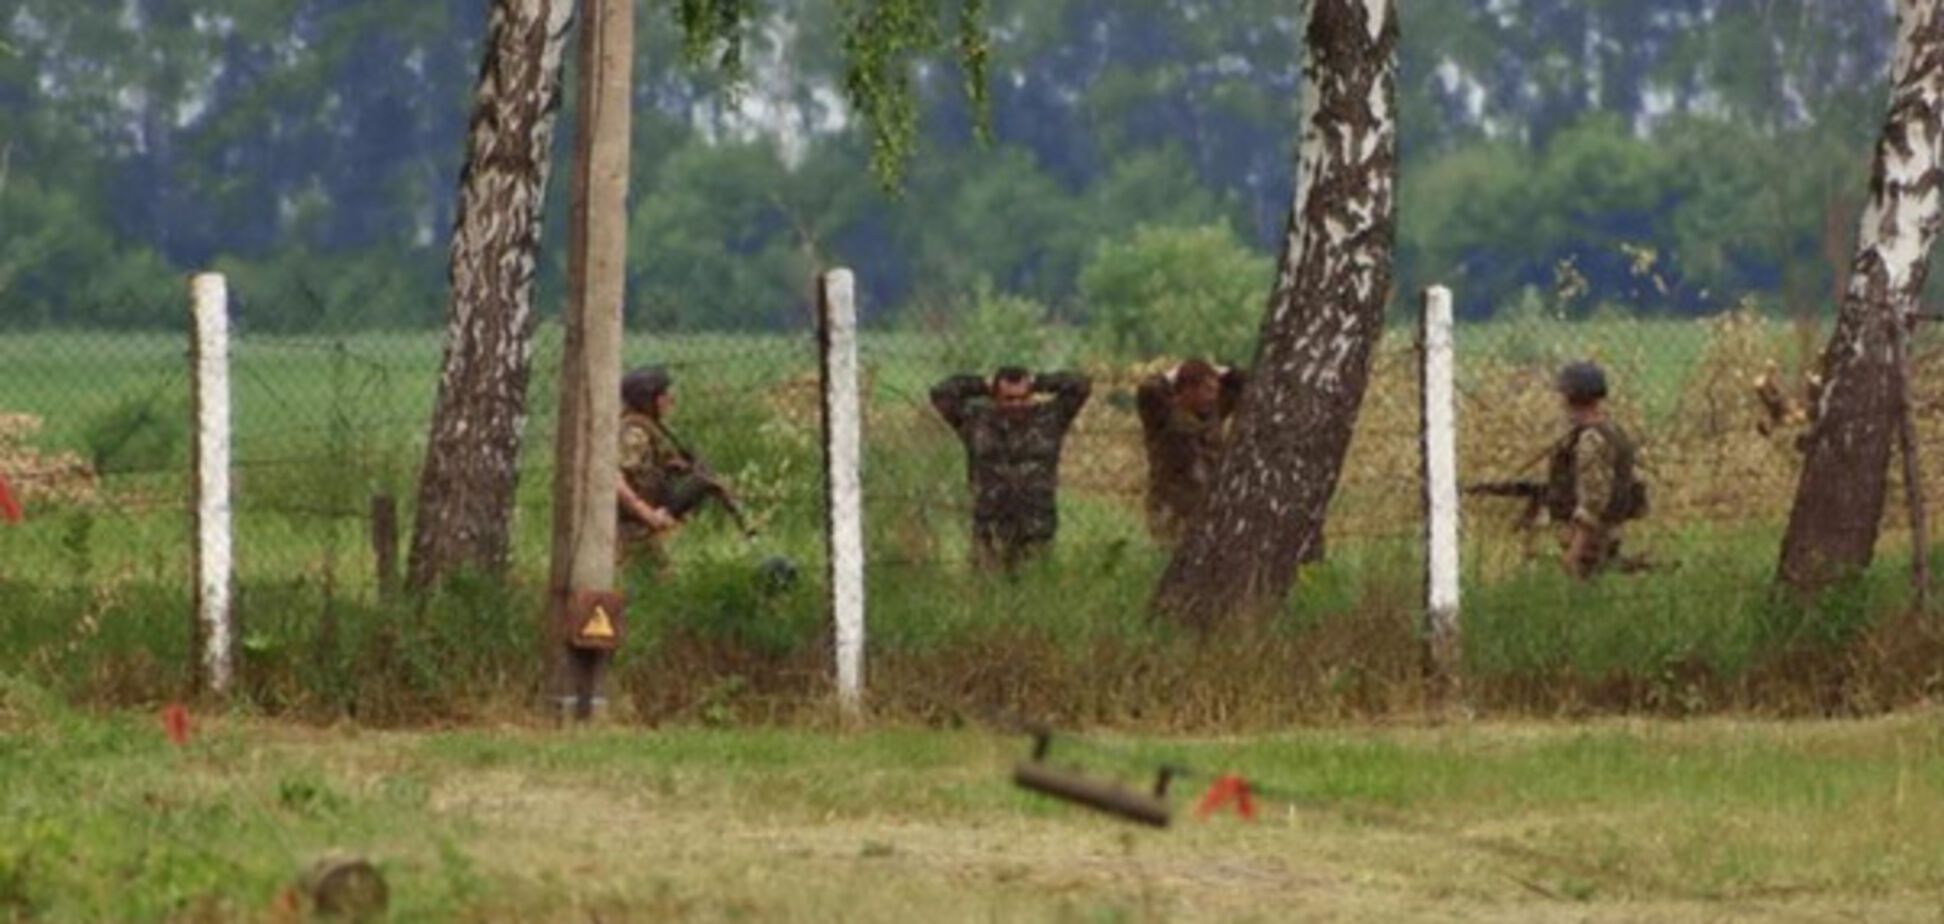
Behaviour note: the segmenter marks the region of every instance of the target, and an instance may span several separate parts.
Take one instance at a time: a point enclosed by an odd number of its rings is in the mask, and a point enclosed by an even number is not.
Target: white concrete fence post
[[[206,690],[219,695],[228,692],[232,677],[234,551],[231,486],[231,398],[229,378],[229,329],[226,279],[220,274],[202,273],[191,279],[192,340],[191,345],[192,387],[196,428],[193,463],[196,635],[201,642],[200,665]]]
[[[853,274],[845,268],[824,273],[819,282],[820,349],[827,511],[827,548],[830,608],[835,630],[835,673],[839,702],[847,712],[855,713],[861,708],[864,680],[865,606],[861,452],[862,405],[860,400],[856,311]]]
[[[1435,285],[1424,292],[1421,336],[1421,442],[1424,495],[1426,562],[1425,634],[1429,667],[1435,683],[1442,689],[1455,689],[1461,679],[1462,645],[1460,602],[1459,486],[1457,481],[1454,322],[1451,291]]]

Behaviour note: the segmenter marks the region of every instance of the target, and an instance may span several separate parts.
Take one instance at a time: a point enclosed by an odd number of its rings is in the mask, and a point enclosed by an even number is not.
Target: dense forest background
[[[841,102],[836,2],[769,0],[747,38],[745,82],[686,62],[669,0],[650,0],[640,18],[629,323],[648,330],[773,329],[803,325],[809,269],[827,261],[857,268],[873,324],[932,326],[986,306],[1112,326],[1116,309],[1149,277],[1200,273],[1211,310],[1252,325],[1287,208],[1300,66],[1297,0],[990,0],[992,144],[978,143],[960,72],[948,62],[921,69],[924,137],[902,190],[887,194],[867,168],[867,138]],[[176,327],[181,317],[180,273],[211,265],[231,273],[244,329],[265,332],[434,327],[443,316],[445,252],[486,1],[464,0],[0,0],[0,327]],[[1399,292],[1437,280],[1454,284],[1469,318],[1505,311],[1707,313],[1751,297],[1778,314],[1831,311],[1834,267],[1846,261],[1882,109],[1894,17],[1883,0],[1407,0],[1400,95],[1403,148]],[[565,171],[556,171],[542,306],[558,309]]]

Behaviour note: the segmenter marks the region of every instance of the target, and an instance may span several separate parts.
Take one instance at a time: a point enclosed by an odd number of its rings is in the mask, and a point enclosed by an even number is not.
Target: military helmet
[[[1608,386],[1604,370],[1596,364],[1582,361],[1569,364],[1560,370],[1556,380],[1556,386],[1559,392],[1570,401],[1591,401],[1605,399],[1608,394]]]
[[[672,378],[665,366],[655,365],[638,368],[628,373],[621,380],[621,394],[623,402],[629,409],[643,413],[651,412],[657,398],[672,387]]]

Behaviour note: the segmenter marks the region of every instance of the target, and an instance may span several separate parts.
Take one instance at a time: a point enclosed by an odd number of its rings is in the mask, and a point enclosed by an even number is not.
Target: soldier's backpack
[[[1555,522],[1565,522],[1571,519],[1577,494],[1576,474],[1573,465],[1573,454],[1582,435],[1589,429],[1597,431],[1613,449],[1613,493],[1600,517],[1604,524],[1615,525],[1644,517],[1650,510],[1647,485],[1636,475],[1638,448],[1617,426],[1604,422],[1575,426],[1553,449],[1546,494],[1548,511]]]

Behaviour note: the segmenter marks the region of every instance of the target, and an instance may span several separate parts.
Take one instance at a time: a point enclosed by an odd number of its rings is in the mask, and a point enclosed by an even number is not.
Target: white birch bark
[[[1806,457],[1779,563],[1781,578],[1801,590],[1813,590],[1871,563],[1883,515],[1890,452],[1896,432],[1897,392],[1896,342],[1898,325],[1906,325],[1917,309],[1929,270],[1929,257],[1944,219],[1940,206],[1940,184],[1944,184],[1944,0],[1898,0],[1899,25],[1889,110],[1874,156],[1870,191],[1835,332],[1823,356],[1823,382],[1815,425],[1805,440]]]
[[[531,361],[534,286],[567,35],[573,18],[573,0],[493,0],[483,61],[475,92],[451,249],[450,298],[444,359],[420,486],[408,571],[409,584],[422,588],[464,567],[497,574],[506,564]]]
[[[1279,604],[1293,582],[1296,566],[1320,553],[1324,516],[1338,479],[1368,377],[1369,356],[1379,336],[1392,278],[1397,142],[1394,101],[1398,29],[1396,0],[1313,0],[1308,28],[1297,181],[1277,276],[1261,331],[1253,377],[1235,421],[1235,443],[1226,456],[1206,507],[1189,529],[1156,593],[1156,610],[1205,630],[1236,612]]]

